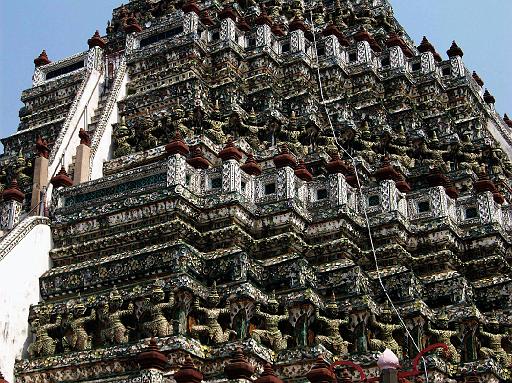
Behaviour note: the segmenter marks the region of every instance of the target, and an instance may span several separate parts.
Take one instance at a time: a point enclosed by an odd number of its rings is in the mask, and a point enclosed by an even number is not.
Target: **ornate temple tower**
[[[114,10],[104,37],[97,31],[88,41],[89,50],[52,63],[45,51],[36,59],[32,87],[23,92],[19,131],[2,140],[6,151],[0,158],[0,300],[4,330],[0,340],[0,370],[10,382],[163,382],[190,383],[253,380],[259,383],[352,381],[366,376],[394,383],[408,374],[437,382],[506,382],[512,377],[512,122],[496,114],[493,98],[478,75],[464,66],[462,49],[454,42],[443,57],[425,37],[417,47],[394,17],[388,0],[258,1],[134,0]],[[446,352],[425,354],[427,378],[418,366],[418,354],[441,343]],[[337,364],[349,370],[328,367]]]

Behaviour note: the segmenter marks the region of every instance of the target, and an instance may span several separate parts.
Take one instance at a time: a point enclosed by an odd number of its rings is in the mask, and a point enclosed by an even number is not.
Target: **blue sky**
[[[30,87],[33,70],[33,59],[45,48],[51,59],[56,60],[87,49],[86,41],[97,28],[104,34],[105,25],[111,14],[112,9],[120,5],[123,0],[0,0],[0,137],[4,137],[14,132],[18,124],[18,110],[22,105],[19,100],[22,90]],[[425,34],[445,58],[451,42],[454,38],[465,52],[464,61],[468,69],[477,71],[497,100],[496,108],[500,114],[507,112],[512,115],[512,52],[510,48],[512,39],[509,20],[512,14],[512,0],[390,0],[395,9],[396,16],[412,38],[418,43]]]

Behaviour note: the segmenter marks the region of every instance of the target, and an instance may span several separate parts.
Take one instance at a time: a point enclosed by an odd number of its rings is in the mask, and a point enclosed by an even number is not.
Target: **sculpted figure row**
[[[456,323],[454,328],[450,329],[448,317],[444,314],[435,319],[436,326],[422,317],[406,319],[411,340],[407,337],[403,327],[394,322],[392,311],[385,305],[378,316],[366,310],[343,313],[338,307],[334,295],[326,301],[322,314],[320,308],[307,300],[303,302],[292,302],[284,307],[282,312],[273,292],[264,306],[246,297],[234,297],[222,305],[215,283],[211,288],[207,297],[202,305],[200,298],[185,290],[169,294],[167,301],[160,281],[153,283],[151,296],[132,302],[125,302],[115,287],[107,300],[98,304],[87,313],[86,307],[80,302],[73,304],[64,315],[56,316],[52,322],[49,312],[42,311],[30,322],[35,339],[28,349],[31,357],[49,356],[60,352],[89,350],[94,347],[121,345],[141,338],[180,335],[194,338],[206,345],[217,345],[225,342],[249,338],[277,352],[290,348],[322,345],[336,355],[344,355],[350,352],[365,353],[390,349],[403,358],[413,358],[422,349],[431,343],[446,343],[451,351],[447,356],[452,363],[475,361],[480,358],[493,358],[506,366],[512,361],[504,346],[512,341],[512,332],[501,333],[499,323],[493,319],[485,326],[473,318]]]

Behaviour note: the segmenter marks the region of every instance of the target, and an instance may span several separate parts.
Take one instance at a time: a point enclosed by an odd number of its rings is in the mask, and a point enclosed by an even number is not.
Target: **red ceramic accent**
[[[296,161],[294,156],[290,153],[286,144],[284,144],[281,148],[281,152],[275,156],[274,155],[273,161],[275,165],[276,168],[281,168],[287,166],[292,167],[290,168],[295,168],[296,164]]]
[[[350,186],[354,188],[358,188],[357,177],[355,174],[355,172],[353,166],[350,166],[348,170],[347,174],[345,178],[347,182]]]
[[[11,181],[9,188],[5,189],[2,194],[2,197],[4,201],[16,201],[22,204],[25,198],[25,195],[20,189],[18,185],[16,177],[15,179],[14,177]]]
[[[407,193],[411,191],[412,189],[408,182],[407,182],[401,174],[400,173],[395,181],[395,185],[399,191],[403,193]]]
[[[277,376],[272,367],[268,362],[264,367],[264,371],[262,373],[259,378],[256,379],[254,383],[285,383]]]
[[[309,182],[313,180],[313,176],[312,175],[308,170],[303,160],[299,160],[299,163],[294,172],[296,176],[304,181]]]
[[[464,54],[461,48],[457,45],[455,41],[453,41],[451,46],[447,52],[449,58],[458,56],[462,57]]]
[[[445,186],[447,183],[447,177],[442,173],[438,167],[434,167],[434,168],[430,170],[429,174],[427,177],[427,182],[428,182],[430,186],[434,187],[439,186]]]
[[[399,174],[393,167],[390,163],[389,159],[386,155],[383,159],[381,166],[377,169],[374,175],[378,181],[387,180],[396,180]]]
[[[484,171],[483,171],[479,173],[479,178],[474,184],[474,188],[477,193],[488,191],[494,194],[497,190],[496,187],[492,181]]]
[[[495,98],[490,93],[486,88],[483,97],[484,101],[488,104],[495,104]]]
[[[254,366],[248,362],[244,355],[241,347],[237,347],[233,359],[231,359],[225,367],[224,371],[228,379],[244,379],[251,380],[251,378],[254,373]]]
[[[127,34],[134,33],[132,32],[138,33],[142,31],[142,29],[135,18],[136,17],[131,16],[129,17],[128,17],[126,25],[124,29]]]
[[[49,150],[47,141],[39,136],[36,140],[36,155],[41,157],[48,158],[49,158],[50,148]]]
[[[388,37],[387,41],[386,42],[386,46],[389,47],[399,46],[402,50],[405,56],[409,58],[414,57],[413,53],[402,38],[396,33],[395,32],[391,32]]]
[[[201,151],[200,147],[196,147],[193,152],[190,158],[188,160],[187,158],[187,163],[197,169],[208,169],[211,164],[210,163],[203,155],[202,151]]]
[[[435,49],[433,45],[429,42],[427,38],[424,36],[422,40],[420,45],[417,47],[420,53],[422,53],[431,52],[434,56],[435,60],[439,62],[443,60],[442,59],[441,57]]]
[[[493,193],[493,198],[496,203],[500,205],[502,205],[505,201],[505,199],[503,195],[500,191],[497,191]]]
[[[186,359],[185,357],[185,362],[180,368],[174,375],[174,380],[178,383],[199,383],[203,380],[203,375],[195,366],[190,355],[187,354]]]
[[[202,14],[200,18],[201,23],[202,23],[206,26],[212,26],[215,24],[208,11],[206,9]]]
[[[140,353],[137,357],[137,361],[142,369],[156,369],[162,371],[166,370],[168,366],[168,359],[166,355],[160,352],[160,351],[155,338],[151,338],[150,343],[146,350]]]
[[[51,61],[49,59],[45,50],[43,50],[39,56],[35,59],[34,58],[34,63],[36,67],[39,67],[51,63]]]
[[[1,372],[0,373],[0,383],[10,383],[6,380],[5,380]]]
[[[308,33],[308,28],[302,19],[296,16],[295,16],[289,24],[289,31],[291,32],[297,30],[301,30],[306,33],[307,31]]]
[[[255,22],[258,25],[265,25],[265,24],[272,27],[273,23],[271,18],[268,15],[266,11],[266,7],[262,6],[261,9],[261,13],[256,17]]]
[[[363,28],[362,28],[354,35],[354,39],[359,42],[360,41],[367,41],[374,52],[380,52],[383,50],[382,49],[372,35]]]
[[[473,71],[472,76],[476,83],[481,87],[485,84],[484,83],[482,79],[480,77],[476,72],[477,71]]]
[[[184,156],[188,155],[190,151],[188,146],[182,138],[179,132],[176,132],[176,133],[173,139],[165,147],[165,149],[168,154],[169,155],[180,154]]]
[[[245,32],[249,32],[251,31],[251,27],[250,26],[246,21],[244,17],[240,17],[240,18],[237,24],[238,29]]]
[[[310,371],[306,374],[306,378],[312,383],[333,383],[336,381],[336,377],[329,367],[329,364],[325,361],[321,355],[317,359],[315,364]]]
[[[225,161],[233,159],[239,161],[243,158],[243,153],[235,146],[233,141],[231,137],[230,137],[227,142],[225,147],[218,153],[218,157],[223,161]]]
[[[102,49],[103,49],[106,47],[106,43],[101,37],[98,30],[96,30],[95,34],[88,40],[88,44],[89,48],[98,47]]]
[[[453,181],[449,178],[447,176],[447,181],[445,187],[445,191],[446,193],[450,198],[457,199],[459,195],[459,191],[458,190],[453,183]]]
[[[246,161],[241,167],[241,169],[245,172],[250,175],[259,176],[262,172],[261,168],[254,158],[253,154],[249,154]]]
[[[340,159],[339,155],[340,154],[337,153],[333,154],[330,160],[325,166],[326,170],[331,174],[333,174],[340,173],[345,175],[348,174],[349,169],[344,161]]]
[[[227,4],[219,14],[219,18],[221,19],[225,19],[229,18],[236,22],[237,16],[237,15],[233,8],[228,4]]]
[[[277,24],[277,23],[272,26],[271,31],[273,34],[279,37],[285,36],[285,33],[281,24]]]
[[[323,35],[326,36],[334,35],[338,40],[341,46],[349,46],[350,44],[349,40],[342,34],[336,26],[335,24],[331,23],[330,22],[322,32]]]
[[[187,0],[183,6],[182,9],[184,13],[188,13],[193,12],[197,14],[199,17],[200,13],[200,10],[198,6],[197,5],[195,0]]]
[[[504,114],[504,118],[503,119],[504,121],[507,125],[508,126],[511,128],[512,128],[512,119],[511,121],[507,114]]]
[[[72,186],[73,182],[67,173],[64,167],[62,166],[58,174],[51,179],[50,182],[54,187],[55,188]]]
[[[80,144],[83,144],[89,146],[91,145],[91,141],[90,136],[88,132],[81,128],[79,131]]]

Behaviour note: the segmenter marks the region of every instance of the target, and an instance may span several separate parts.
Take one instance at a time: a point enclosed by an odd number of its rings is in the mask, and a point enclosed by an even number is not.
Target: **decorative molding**
[[[45,225],[49,225],[50,221],[48,218],[40,216],[32,216],[24,219],[11,231],[0,241],[0,261],[35,227],[41,224]]]

